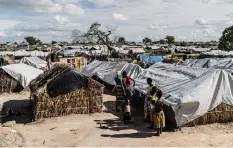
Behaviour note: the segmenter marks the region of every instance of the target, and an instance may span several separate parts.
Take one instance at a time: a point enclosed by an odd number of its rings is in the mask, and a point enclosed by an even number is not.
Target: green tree
[[[167,43],[166,40],[162,39],[158,42],[161,44],[166,44]]]
[[[144,44],[145,43],[151,43],[153,41],[147,37],[142,40]]]
[[[54,44],[58,43],[55,41],[50,42],[53,44]]]
[[[233,50],[233,26],[227,28],[223,31],[222,36],[219,40],[219,44],[218,48],[221,50],[224,50],[229,51]]]
[[[28,45],[32,45],[41,44],[42,42],[38,39],[32,36],[30,36],[23,38],[30,44]]]
[[[123,37],[119,37],[118,39],[118,43],[123,44],[125,44],[125,38]]]
[[[173,36],[166,36],[165,39],[166,39],[168,44],[174,44],[175,42],[175,37]]]

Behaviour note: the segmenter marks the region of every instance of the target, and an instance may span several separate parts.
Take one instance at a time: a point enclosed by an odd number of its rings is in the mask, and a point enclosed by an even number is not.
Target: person
[[[122,81],[126,94],[126,98],[131,101],[133,105],[134,103],[134,99],[133,101],[134,95],[134,89],[133,87],[135,86],[135,82],[132,78],[128,77],[126,71],[123,71],[122,75],[123,77]],[[133,81],[133,84],[130,82]]]
[[[154,106],[152,113],[153,111],[153,118],[154,126],[156,127],[157,133],[154,135],[160,136],[161,133],[162,135],[162,130],[165,126],[165,116],[163,110],[163,104],[161,100],[162,96],[162,91],[153,87],[152,90],[151,94],[152,96],[152,103]]]
[[[50,70],[52,64],[51,63],[51,57],[49,55],[46,59],[48,70]]]
[[[125,96],[125,93],[124,88],[122,82],[121,72],[119,71],[117,71],[116,76],[114,79],[116,84],[116,105],[115,103],[116,107],[116,112],[119,112],[119,106],[122,107],[122,112],[123,110],[123,104]]]
[[[125,124],[126,124],[130,121],[128,120],[131,120],[131,115],[130,102],[129,100],[126,100],[125,104],[124,115],[123,119]]]
[[[150,121],[152,120],[152,116],[150,114],[151,106],[151,102],[150,100],[151,96],[150,94],[152,90],[152,88],[154,85],[152,83],[152,79],[150,78],[147,79],[148,89],[147,87],[147,92],[144,103],[144,117],[145,121]]]

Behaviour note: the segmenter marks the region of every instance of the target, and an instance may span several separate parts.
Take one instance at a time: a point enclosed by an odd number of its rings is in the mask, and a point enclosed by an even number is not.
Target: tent
[[[206,68],[223,69],[233,69],[233,59],[231,58],[214,58],[216,59],[210,58],[206,58],[204,59],[187,59],[182,63],[180,65],[192,67]]]
[[[47,67],[47,62],[37,57],[25,57],[21,59],[20,63],[23,63],[39,69],[43,69]]]
[[[94,61],[86,66],[82,71],[82,73],[88,76],[93,77],[91,76],[96,76],[105,82],[111,85],[115,85],[114,77],[116,76],[116,72],[119,71],[126,71],[129,77],[130,76],[132,78],[136,78],[144,69],[139,66],[138,65],[124,62],[116,63],[118,62],[110,62],[94,60]]]
[[[31,57],[45,57],[49,55],[50,53],[50,52],[36,51],[31,51],[30,54]]]
[[[31,80],[35,79],[39,74],[43,73],[43,71],[30,66],[22,63],[18,64],[13,64],[5,66],[2,66],[0,69],[0,92],[18,92],[22,90],[28,86]]]
[[[174,118],[174,124],[178,127],[185,125],[190,122],[196,120],[222,104],[233,106],[233,92],[232,90],[233,78],[227,71],[219,69],[209,69],[192,67],[182,66],[175,66],[170,64],[156,63],[156,64],[145,70],[137,77],[135,89],[143,93],[146,93],[146,86],[147,88],[146,79],[148,78],[152,78],[154,84],[158,86],[164,93],[164,104],[171,108],[174,115],[174,117],[170,116],[169,119]],[[217,116],[214,121],[228,121],[232,120],[233,112],[228,112],[223,109],[218,116],[216,114],[209,114],[212,118],[206,120],[209,120],[213,120],[213,116]],[[205,124],[203,119],[202,123]],[[225,116],[227,112],[228,116]],[[206,124],[209,121],[205,121]]]
[[[152,56],[144,55],[140,55],[140,61],[142,61],[150,64],[154,64],[154,63],[163,61],[163,56]]]

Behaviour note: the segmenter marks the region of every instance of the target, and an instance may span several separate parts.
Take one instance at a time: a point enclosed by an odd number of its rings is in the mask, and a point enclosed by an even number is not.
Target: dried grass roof
[[[70,70],[74,69],[65,64],[58,63],[54,65],[51,69],[46,71],[42,74],[37,77],[36,79],[32,80],[29,86],[29,87],[32,93],[33,92],[37,91],[41,88],[45,88],[43,87],[48,84],[50,82],[55,78],[61,74],[65,72],[72,71]],[[104,87],[103,85],[97,82],[99,85]],[[86,77],[90,79],[92,78],[85,76]]]
[[[35,91],[47,84],[49,82],[57,76],[63,72],[67,70],[71,70],[71,66],[70,68],[69,66],[65,64],[62,64],[58,63],[60,64],[55,64],[51,69],[46,71],[42,74],[37,77],[36,79],[32,80],[29,86],[31,91]]]

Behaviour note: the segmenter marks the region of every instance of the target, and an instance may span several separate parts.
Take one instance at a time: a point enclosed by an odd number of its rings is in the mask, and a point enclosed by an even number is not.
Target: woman
[[[116,85],[116,112],[120,111],[119,110],[118,108],[119,106],[122,107],[122,109],[123,112],[123,108],[122,106],[123,106],[124,99],[125,97],[125,93],[124,88],[122,82],[121,72],[119,70],[116,74],[116,77],[114,78]]]
[[[154,87],[153,86],[151,95],[153,96],[152,99],[152,104],[154,105],[153,112],[153,119],[154,125],[156,128],[157,132],[158,133],[154,135],[160,136],[161,133],[162,135],[162,130],[165,126],[165,116],[163,110],[163,104],[161,99],[162,95],[162,91]]]
[[[128,101],[129,99],[131,103],[132,102],[133,105],[134,103],[133,99],[134,97],[134,89],[133,87],[135,86],[135,82],[132,78],[128,77],[126,71],[123,71],[122,75],[123,77],[122,82],[124,87],[126,91],[126,98]],[[132,80],[133,84],[131,82]]]

